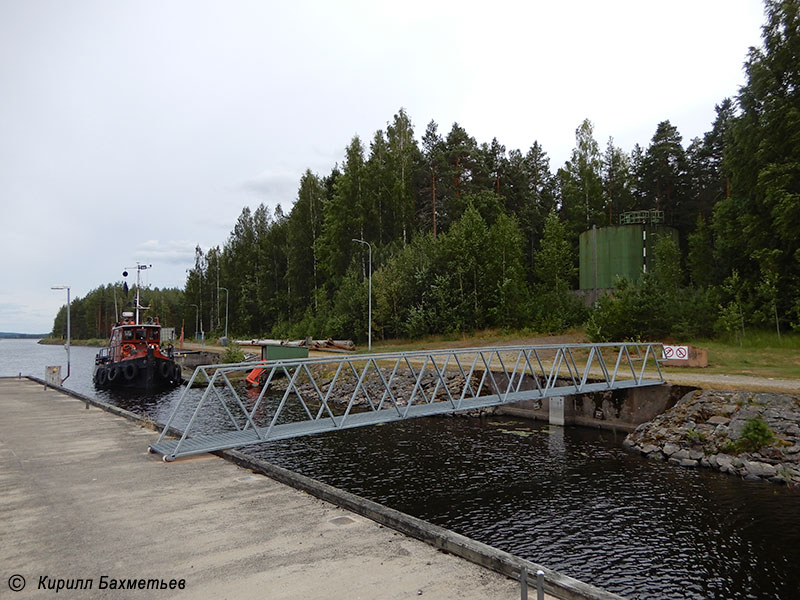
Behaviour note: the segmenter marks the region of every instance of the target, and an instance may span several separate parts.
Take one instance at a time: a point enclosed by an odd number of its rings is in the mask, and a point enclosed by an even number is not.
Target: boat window
[[[136,339],[139,340],[145,340],[146,338],[146,330],[142,329],[138,329],[137,331],[136,329]]]
[[[133,338],[133,330],[131,329],[125,329],[123,332],[124,340],[132,340]]]
[[[154,328],[150,330],[150,339],[154,341],[160,341],[160,332],[158,329]]]

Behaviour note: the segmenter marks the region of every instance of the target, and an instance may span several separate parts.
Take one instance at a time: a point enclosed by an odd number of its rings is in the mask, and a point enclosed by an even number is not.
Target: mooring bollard
[[[544,573],[542,570],[538,570],[536,574],[537,578],[537,600],[544,600]]]
[[[521,566],[520,577],[521,600],[527,600],[528,596],[528,574],[527,569],[524,565],[522,568]]]

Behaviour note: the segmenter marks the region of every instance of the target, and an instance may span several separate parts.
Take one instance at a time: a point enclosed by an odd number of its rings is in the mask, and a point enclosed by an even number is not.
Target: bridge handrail
[[[212,363],[196,367],[196,369],[223,369],[231,371],[265,367],[279,364],[287,366],[294,366],[298,364],[312,364],[336,361],[373,359],[380,360],[392,359],[400,357],[422,357],[434,355],[461,354],[490,351],[516,351],[534,348],[539,350],[579,349],[602,348],[609,348],[622,346],[633,347],[645,347],[658,346],[663,348],[662,342],[626,342],[620,343],[604,342],[587,344],[576,343],[568,344],[520,345],[442,349],[405,351],[380,353],[336,355],[332,354],[320,357],[275,359],[247,361],[236,363]],[[658,359],[661,363],[664,359]]]

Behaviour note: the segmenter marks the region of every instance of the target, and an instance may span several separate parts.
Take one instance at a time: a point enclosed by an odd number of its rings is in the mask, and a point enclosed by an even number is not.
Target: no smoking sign
[[[689,356],[689,346],[669,346],[665,345],[663,348],[663,359],[668,360],[688,360]]]

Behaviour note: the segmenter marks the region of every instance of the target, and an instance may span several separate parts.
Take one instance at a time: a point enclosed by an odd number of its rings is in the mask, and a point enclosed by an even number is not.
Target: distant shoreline
[[[4,332],[0,332],[0,340],[5,339],[38,339],[48,337],[49,334],[46,333],[42,334],[28,334],[24,333]]]
[[[101,347],[106,346],[108,342],[106,339],[92,339],[78,340],[72,339],[70,342],[71,345],[78,346]],[[66,343],[66,340],[59,338],[53,338],[48,336],[44,336],[39,339],[38,343],[44,345],[62,345]]]

